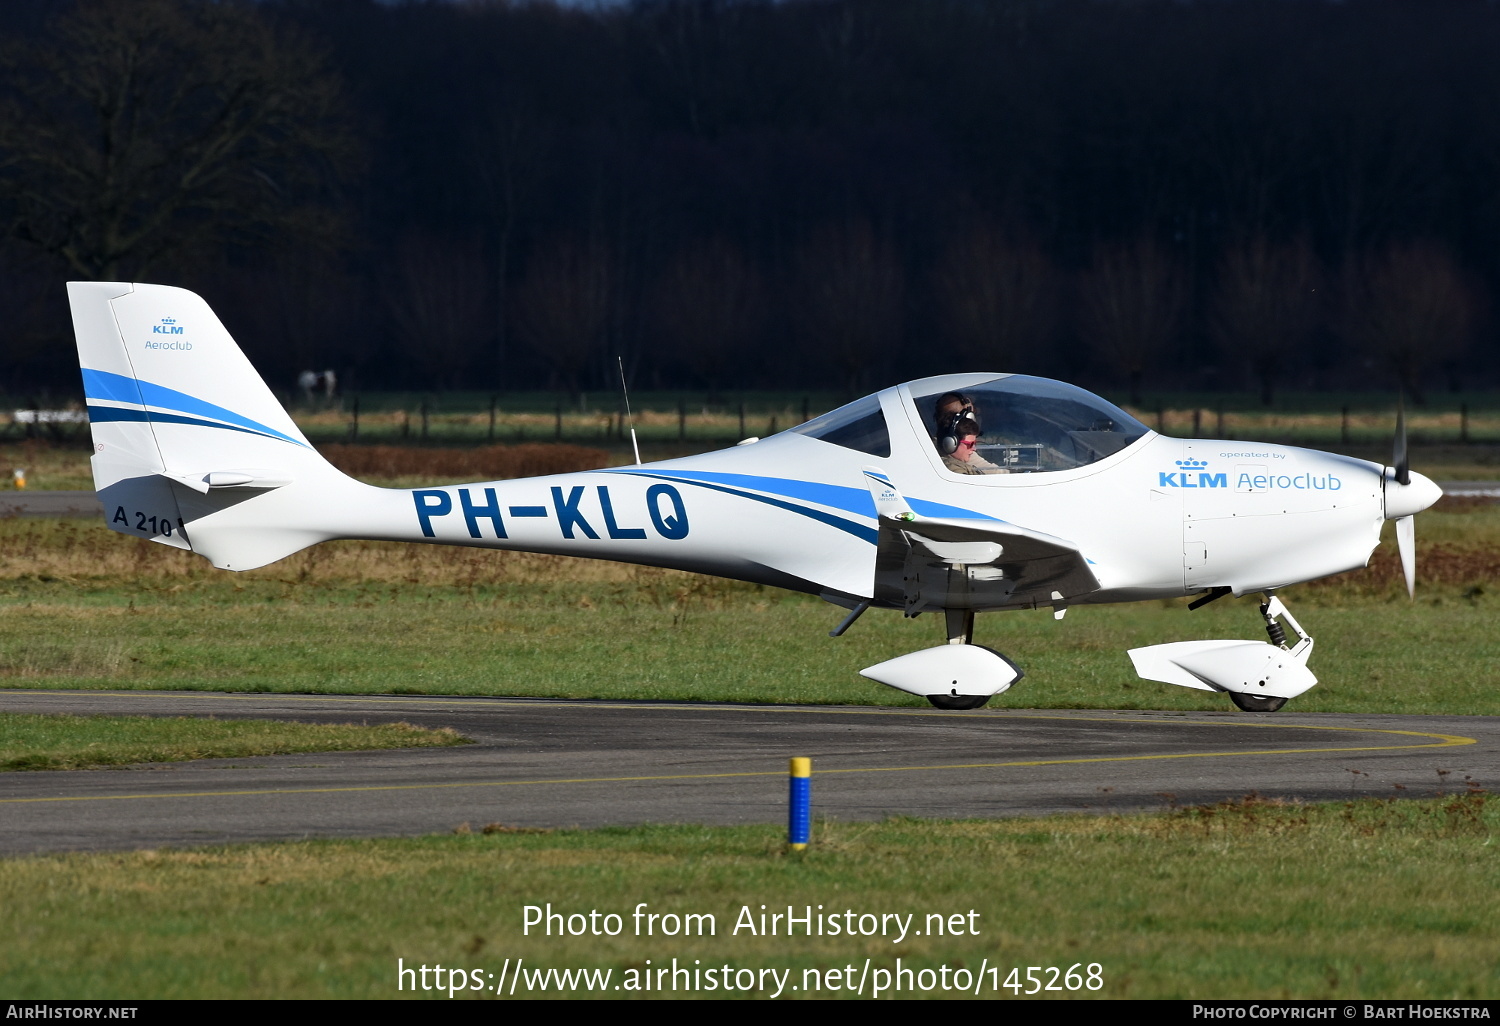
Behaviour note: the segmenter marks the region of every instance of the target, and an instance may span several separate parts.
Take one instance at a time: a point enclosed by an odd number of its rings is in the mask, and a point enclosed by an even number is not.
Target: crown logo
[[[160,321],[164,324],[171,325],[176,323],[174,319],[169,317],[165,317]]]
[[[1179,468],[1188,469],[1200,469],[1207,466],[1207,460],[1179,460],[1175,462]]]

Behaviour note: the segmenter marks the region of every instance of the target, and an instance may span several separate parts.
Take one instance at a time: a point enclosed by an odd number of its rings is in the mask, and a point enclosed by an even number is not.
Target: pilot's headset
[[[947,393],[940,397],[935,405],[938,422],[937,446],[941,454],[945,456],[951,455],[957,450],[960,440],[965,434],[981,434],[978,417],[972,397],[961,393]],[[944,415],[940,412],[945,405],[950,405],[952,400],[957,400],[963,405],[951,414]]]

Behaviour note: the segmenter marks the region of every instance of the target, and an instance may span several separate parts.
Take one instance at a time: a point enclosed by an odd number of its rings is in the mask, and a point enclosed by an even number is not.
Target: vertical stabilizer
[[[244,569],[268,563],[333,535],[298,522],[297,504],[271,494],[296,483],[332,488],[353,485],[314,450],[209,307],[197,294],[177,288],[143,284],[76,282],[68,286],[94,445],[93,473],[109,526],[118,532],[200,552],[223,568]]]

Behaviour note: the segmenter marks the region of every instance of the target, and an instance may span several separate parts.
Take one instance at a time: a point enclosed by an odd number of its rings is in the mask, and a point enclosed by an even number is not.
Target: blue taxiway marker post
[[[790,770],[788,842],[790,850],[801,851],[807,848],[810,836],[810,796],[811,758],[795,757],[790,759]]]

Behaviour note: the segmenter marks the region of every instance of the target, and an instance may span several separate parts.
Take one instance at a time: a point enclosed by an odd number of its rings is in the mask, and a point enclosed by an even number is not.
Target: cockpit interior
[[[946,470],[955,474],[1042,473],[1080,468],[1115,454],[1150,432],[1147,427],[1122,409],[1085,390],[1063,382],[1025,375],[1002,375],[970,385],[973,376],[954,376],[952,384],[965,383],[960,387],[944,387],[944,378],[928,379],[914,384],[922,389],[911,393],[910,400]],[[791,429],[799,433],[882,458],[891,455],[890,429],[877,396],[869,396]]]

